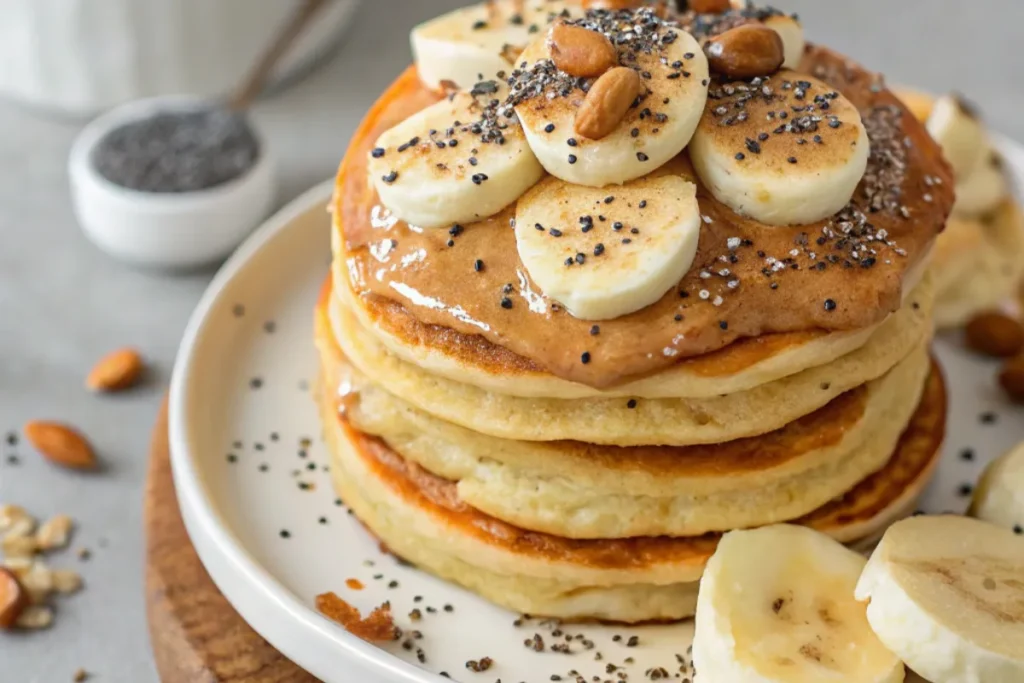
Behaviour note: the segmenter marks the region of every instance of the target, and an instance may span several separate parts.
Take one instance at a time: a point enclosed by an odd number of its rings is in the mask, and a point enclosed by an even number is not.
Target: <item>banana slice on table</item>
[[[882,645],[869,626],[863,605],[854,600],[854,588],[865,564],[864,558],[827,536],[802,526],[781,525],[726,533],[709,562],[700,583],[692,657],[700,679],[710,682],[775,683],[898,683],[904,680],[904,665]]]
[[[1024,442],[1014,449],[993,462],[987,467],[976,488],[969,514],[978,518],[1012,530],[1019,535],[1024,536]]]
[[[1024,539],[986,522],[955,516],[921,516],[901,521],[890,527],[872,555],[856,589],[857,599],[868,602],[866,618],[883,643],[909,666],[928,680],[944,683],[1016,683],[1024,680]]]
[[[833,215],[849,202],[866,169],[871,145],[858,111],[845,97],[814,77],[783,70],[769,78],[712,86],[704,113],[688,150],[699,177],[717,199],[737,212],[770,225],[800,225],[815,222]]]
[[[966,217],[975,217],[987,214],[997,208],[1009,191],[1005,167],[1000,156],[990,148],[983,163],[980,165],[965,178],[959,178],[956,187],[956,201],[952,210],[956,215]]]
[[[462,91],[427,108],[382,134],[370,154],[369,165],[370,177],[384,205],[399,219],[423,228],[449,227],[456,223],[469,223],[494,215],[513,202],[543,176],[543,169],[530,149],[518,122],[499,113],[504,95],[500,86],[492,81],[477,86],[473,93]]]
[[[651,173],[681,152],[690,140],[703,110],[707,92],[708,67],[707,60],[697,41],[686,32],[666,25],[651,14],[643,13],[651,24],[638,33],[621,15],[606,13],[591,16],[581,24],[617,38],[615,42],[621,64],[635,69],[641,76],[640,99],[608,133],[599,139],[589,139],[578,132],[575,123],[577,112],[588,95],[581,87],[582,82],[589,88],[592,81],[578,80],[556,69],[551,61],[551,49],[547,36],[531,44],[521,56],[512,80],[522,83],[521,89],[527,96],[515,108],[534,153],[549,173],[567,182],[593,187],[624,183]]]
[[[412,50],[420,79],[429,88],[440,89],[443,81],[451,81],[467,90],[480,80],[494,78],[498,72],[511,70],[514,59],[522,49],[539,35],[543,35],[552,21],[561,17],[582,15],[580,4],[561,0],[492,0],[475,5],[459,9],[415,27],[411,34]]]
[[[984,162],[989,147],[983,125],[973,107],[955,95],[946,95],[937,99],[926,122],[926,127],[930,135],[941,147],[946,158],[951,165],[956,179],[967,178]]]
[[[701,223],[695,185],[679,175],[662,175],[633,181],[621,187],[598,189],[571,185],[552,177],[543,181],[521,198],[517,206],[515,231],[519,256],[531,279],[547,297],[562,304],[574,317],[587,320],[611,319],[639,310],[659,300],[670,289],[679,283],[694,261]]]

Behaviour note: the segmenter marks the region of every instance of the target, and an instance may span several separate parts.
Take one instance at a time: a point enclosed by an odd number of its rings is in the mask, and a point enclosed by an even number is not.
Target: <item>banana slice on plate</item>
[[[941,147],[946,158],[952,166],[956,178],[968,178],[984,161],[989,147],[984,128],[975,110],[961,98],[954,95],[946,95],[937,99],[926,122],[926,127],[930,135]]]
[[[576,128],[576,116],[587,97],[593,80],[577,79],[557,69],[551,61],[553,45],[546,35],[527,47],[512,75],[513,94],[522,93],[515,108],[534,153],[549,173],[570,183],[594,187],[619,184],[647,175],[680,153],[689,142],[703,110],[707,93],[708,63],[698,43],[691,35],[667,24],[648,11],[637,13],[636,24],[628,20],[629,14],[593,13],[575,24],[614,38],[621,66],[633,68],[641,77],[637,100],[601,139],[589,139]]]
[[[969,514],[978,518],[1012,530],[1024,537],[1024,442],[1014,449],[993,462],[987,467],[976,488]]]
[[[871,145],[858,111],[844,96],[813,77],[784,70],[768,78],[712,86],[704,113],[688,150],[699,177],[717,199],[739,213],[766,224],[787,226],[813,223],[833,215],[849,202],[866,169]]]
[[[701,681],[756,683],[898,683],[904,680],[904,666],[882,644],[869,627],[864,606],[854,599],[854,589],[865,564],[864,558],[827,536],[802,526],[780,525],[725,534],[700,581],[692,656]]]
[[[1024,539],[986,522],[955,516],[922,516],[905,520],[891,526],[872,555],[855,591],[859,600],[868,601],[867,620],[882,642],[909,666],[928,680],[944,683],[1016,683],[1024,680]]]
[[[461,91],[430,106],[382,134],[370,153],[369,164],[370,177],[384,206],[400,219],[423,228],[449,227],[456,223],[470,223],[494,215],[513,202],[543,176],[543,169],[530,149],[520,125],[502,113],[503,92],[500,84],[491,81],[476,85],[472,92]]]
[[[902,87],[896,87],[891,90],[903,104],[904,104],[914,117],[922,123],[925,123],[929,117],[935,105],[935,97],[928,93],[910,88]]]
[[[552,21],[557,18],[582,15],[580,4],[561,0],[491,0],[479,4],[459,9],[419,25],[411,33],[412,50],[420,79],[429,88],[440,89],[443,81],[451,81],[461,88],[468,89],[481,80],[495,78],[499,71],[510,70],[515,58],[524,47],[539,35],[543,35]]]
[[[956,187],[956,201],[952,210],[956,215],[964,217],[975,217],[985,215],[997,208],[1009,191],[1005,167],[1000,156],[990,148],[983,163],[965,178],[959,178]]]
[[[621,187],[601,189],[575,186],[554,178],[545,179],[520,199],[517,208],[515,231],[519,256],[531,279],[547,297],[562,304],[574,317],[587,320],[611,319],[639,310],[659,300],[667,291],[680,282],[695,258],[701,223],[695,185],[679,175],[663,175],[635,180]]]

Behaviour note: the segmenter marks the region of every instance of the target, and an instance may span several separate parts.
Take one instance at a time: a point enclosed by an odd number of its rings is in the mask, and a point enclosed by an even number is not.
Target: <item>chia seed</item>
[[[211,109],[185,112],[165,112],[125,124],[107,133],[96,146],[91,155],[92,164],[100,175],[113,184],[136,191],[158,193],[180,193],[202,191],[227,183],[243,175],[255,165],[260,155],[259,143],[244,116],[224,109]]]

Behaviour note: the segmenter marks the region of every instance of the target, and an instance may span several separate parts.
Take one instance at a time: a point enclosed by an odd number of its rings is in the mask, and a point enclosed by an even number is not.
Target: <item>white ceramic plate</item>
[[[585,677],[615,678],[605,671],[609,663],[624,667],[632,681],[647,680],[646,670],[660,666],[673,676],[681,669],[675,655],[687,655],[691,625],[634,628],[590,626],[564,630],[593,642],[593,650],[575,637],[570,644],[574,654],[534,653],[522,641],[539,632],[549,646],[566,638],[550,634],[556,626],[529,622],[516,628],[513,615],[380,553],[376,543],[335,500],[324,466],[328,459],[309,386],[317,370],[311,334],[313,309],[329,260],[328,182],[298,198],[251,237],[216,277],[189,325],[174,374],[171,393],[171,441],[175,479],[185,522],[201,559],[226,597],[258,632],[293,661],[328,683],[440,683],[442,671],[461,681],[549,682],[553,674],[574,682],[573,669]],[[1024,410],[1003,400],[994,382],[996,364],[964,354],[953,335],[936,343],[953,396],[944,461],[921,507],[929,511],[963,511],[969,500],[960,487],[975,482],[985,463],[1024,438]],[[312,606],[316,594],[332,590],[365,611],[389,599],[402,629],[423,632],[407,651],[398,642],[379,648],[365,643],[319,615]],[[1001,146],[1020,177],[1024,177],[1024,148],[1008,143]],[[493,658],[494,665],[482,674],[467,670],[466,661]],[[424,617],[414,624],[407,615],[416,607]],[[366,589],[347,588],[347,579],[357,579]],[[638,645],[628,647],[629,636],[638,636]],[[974,453],[970,461],[961,456],[966,448]]]

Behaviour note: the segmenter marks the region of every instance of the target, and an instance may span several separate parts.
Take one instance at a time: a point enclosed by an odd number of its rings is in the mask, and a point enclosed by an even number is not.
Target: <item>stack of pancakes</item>
[[[321,360],[320,405],[338,493],[368,529],[399,557],[515,611],[560,618],[632,622],[686,618],[694,613],[698,580],[723,531],[789,521],[811,526],[849,544],[869,543],[895,518],[909,513],[934,467],[944,433],[946,402],[942,377],[929,357],[935,287],[927,268],[928,254],[952,204],[952,181],[933,141],[872,75],[823,48],[810,48],[800,70],[813,73],[853,101],[866,119],[885,111],[883,128],[875,127],[867,175],[876,178],[900,166],[899,202],[863,210],[882,234],[870,263],[846,252],[830,267],[763,268],[764,249],[804,246],[832,222],[794,228],[762,225],[731,212],[694,179],[705,220],[697,256],[683,281],[659,302],[636,313],[597,323],[576,319],[537,290],[519,259],[509,222],[516,208],[453,232],[412,227],[390,215],[367,178],[367,158],[380,134],[441,97],[423,86],[412,68],[391,86],[360,127],[339,173],[333,209],[333,268],[316,310],[316,338]],[[737,234],[745,245],[731,268],[749,275],[724,304],[696,295],[722,244]],[[903,149],[895,158],[884,142],[893,140]],[[677,163],[690,176],[685,152]],[[932,196],[922,200],[926,179]]]

